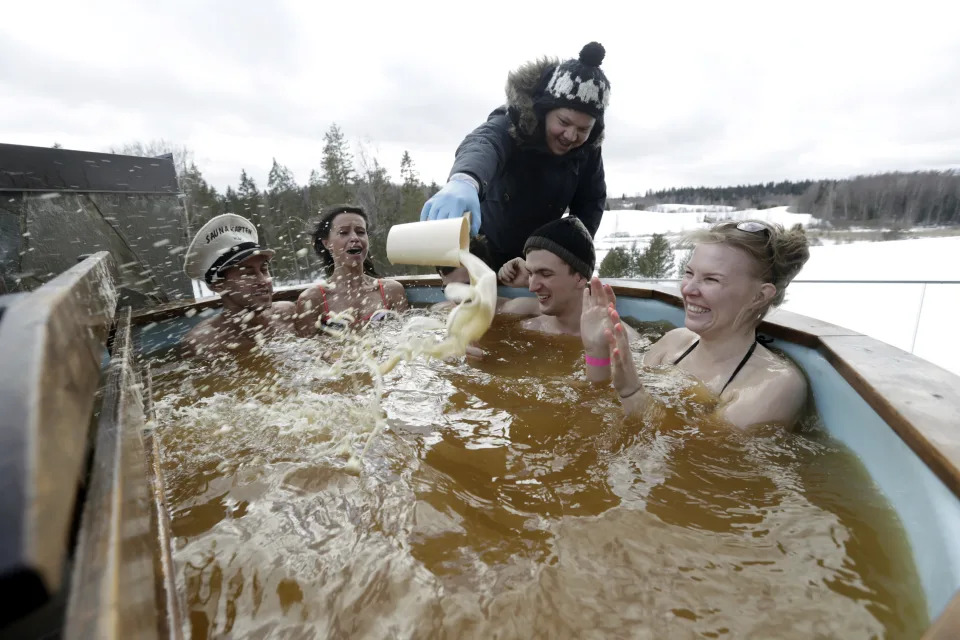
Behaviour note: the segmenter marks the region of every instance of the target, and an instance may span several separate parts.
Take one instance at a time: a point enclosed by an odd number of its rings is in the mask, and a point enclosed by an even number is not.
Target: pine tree
[[[289,190],[296,190],[296,185],[292,173],[286,166],[280,165],[273,157],[271,170],[268,175],[267,192],[273,195]]]
[[[634,241],[628,253],[629,264],[626,271],[625,277],[629,277],[634,278],[643,276],[641,272],[642,254],[637,245],[637,241]]]
[[[285,280],[304,281],[305,269],[309,269],[309,258],[301,258],[296,252],[310,244],[304,236],[308,233],[308,209],[303,193],[296,183],[292,173],[287,167],[278,163],[275,158],[268,176],[266,196],[268,213],[265,217],[264,225],[270,227],[269,232],[277,245],[272,247],[277,253],[272,263],[272,269],[276,277]]]
[[[401,176],[403,183],[401,189],[401,203],[398,223],[415,222],[419,220],[419,216],[426,199],[424,187],[414,166],[413,161],[408,151],[404,151],[401,161]]]
[[[370,226],[368,230],[370,245],[370,255],[379,273],[387,274],[392,271],[386,259],[386,238],[390,229],[397,221],[401,203],[401,190],[391,183],[389,175],[385,167],[361,145],[360,152],[361,177],[356,183],[356,198],[365,209],[370,217]]]
[[[263,246],[269,247],[272,240],[264,224],[263,210],[264,205],[254,180],[242,168],[239,184],[236,195],[239,209],[238,213],[252,222],[257,229],[259,243]]]
[[[337,125],[333,124],[324,137],[325,142],[322,161],[323,177],[323,189],[321,197],[326,205],[350,200],[351,192],[351,187],[355,179],[352,156],[349,149],[349,145],[343,133]]]
[[[693,257],[694,249],[695,248],[691,247],[680,257],[678,264],[678,277],[683,275],[686,269],[688,264]]]
[[[616,278],[629,277],[631,266],[631,262],[630,255],[625,248],[618,246],[610,250],[601,262],[599,269],[599,276],[605,278]]]
[[[187,217],[187,235],[191,235],[209,220],[223,212],[223,202],[216,189],[209,185],[203,177],[201,172],[195,163],[191,162],[190,166],[183,173],[178,176],[179,182],[184,195],[184,206]]]
[[[669,242],[663,234],[653,234],[651,241],[635,265],[638,275],[649,278],[664,279],[671,277],[674,270],[674,256]]]
[[[239,215],[243,215],[243,213],[238,195],[232,186],[228,185],[224,197],[224,202],[225,212],[230,213],[235,213]]]
[[[404,189],[418,189],[421,185],[418,174],[414,166],[413,161],[408,151],[405,150],[401,159],[400,169],[400,173]]]

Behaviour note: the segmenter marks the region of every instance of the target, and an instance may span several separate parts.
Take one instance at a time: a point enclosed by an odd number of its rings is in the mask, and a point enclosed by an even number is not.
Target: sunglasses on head
[[[736,229],[750,233],[763,233],[770,234],[770,229],[765,225],[758,222],[750,221],[745,221],[737,224]]]

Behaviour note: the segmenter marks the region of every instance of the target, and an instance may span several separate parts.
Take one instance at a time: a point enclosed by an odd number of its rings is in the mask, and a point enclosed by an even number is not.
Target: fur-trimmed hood
[[[505,90],[507,99],[506,106],[511,122],[510,134],[521,143],[537,147],[545,146],[544,122],[545,114],[540,112],[535,105],[536,98],[541,94],[555,68],[560,64],[560,60],[554,57],[543,57],[534,61],[526,62],[508,74]],[[589,138],[578,150],[600,147],[604,137],[604,120],[602,115],[597,120]]]

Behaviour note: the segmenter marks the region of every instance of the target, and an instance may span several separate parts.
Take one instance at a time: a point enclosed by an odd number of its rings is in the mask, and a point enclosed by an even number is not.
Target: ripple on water
[[[422,361],[402,363],[381,382],[362,355],[387,353],[399,331],[390,323],[360,341],[296,340],[267,344],[259,355],[211,362],[154,362],[155,402],[172,522],[178,583],[188,615],[185,629],[191,638],[465,637],[918,637],[927,620],[921,591],[900,524],[855,457],[817,429],[815,415],[801,434],[760,431],[746,436],[702,422],[705,399],[680,376],[661,371],[648,378],[666,408],[647,424],[622,420],[614,396],[585,382],[577,340],[530,335],[499,318],[482,342],[490,356],[480,363]],[[666,328],[649,324],[638,354]],[[360,475],[347,473],[346,462],[363,451]]]

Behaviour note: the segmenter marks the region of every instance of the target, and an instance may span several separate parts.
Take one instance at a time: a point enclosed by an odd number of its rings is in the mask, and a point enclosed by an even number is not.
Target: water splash
[[[431,318],[414,318],[404,327],[402,344],[389,359],[379,366],[380,375],[388,374],[401,360],[410,361],[421,355],[442,359],[465,355],[467,346],[482,337],[490,327],[495,314],[497,298],[497,275],[480,259],[466,251],[460,250],[460,260],[470,275],[470,284],[454,283],[447,285],[445,292],[447,299],[459,303],[450,313],[445,325],[446,337],[440,341],[415,335],[422,332],[441,329],[445,326]]]

